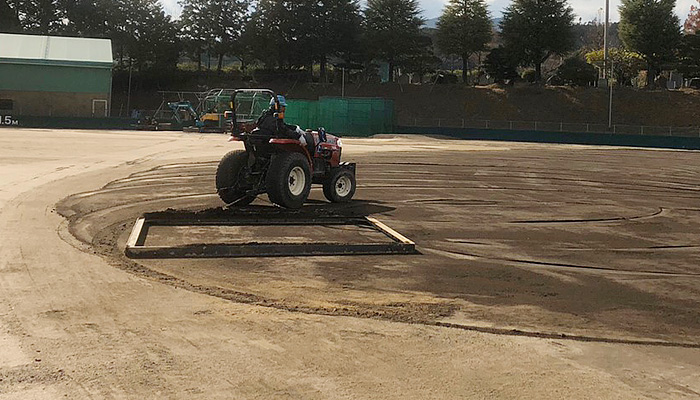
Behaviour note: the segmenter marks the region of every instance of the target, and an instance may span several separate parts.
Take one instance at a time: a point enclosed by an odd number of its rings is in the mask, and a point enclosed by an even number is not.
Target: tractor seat
[[[316,145],[314,135],[308,130],[304,132],[304,136],[307,143],[307,150],[308,150],[311,157],[313,158],[315,154],[315,149]]]

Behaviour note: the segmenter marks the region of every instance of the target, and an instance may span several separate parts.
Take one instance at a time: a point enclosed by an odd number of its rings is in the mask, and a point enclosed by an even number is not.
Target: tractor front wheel
[[[275,156],[272,160],[268,169],[266,185],[268,196],[270,201],[283,207],[293,209],[297,209],[301,207],[307,199],[309,195],[311,187],[311,178],[310,167],[307,158],[300,153],[282,153]]]
[[[325,197],[330,201],[336,203],[345,203],[350,201],[355,193],[356,185],[355,175],[349,170],[340,168],[333,171],[327,180],[323,183],[323,192]]]
[[[235,150],[226,154],[219,163],[216,173],[216,186],[218,195],[224,203],[244,206],[249,204],[254,200],[256,196],[245,195],[246,189],[243,185],[245,177],[245,168],[248,161],[248,152],[241,150]]]

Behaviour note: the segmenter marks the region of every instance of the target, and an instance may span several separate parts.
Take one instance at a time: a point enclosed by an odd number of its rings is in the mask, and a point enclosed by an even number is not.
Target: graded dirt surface
[[[296,399],[593,398],[697,398],[700,394],[700,206],[700,153],[625,148],[458,141],[419,137],[345,139],[344,160],[358,162],[358,191],[350,205],[329,205],[318,188],[301,211],[275,209],[263,196],[244,209],[223,210],[212,186],[217,160],[234,147],[222,135],[5,129],[0,130],[0,339],[0,399],[109,398],[292,398]],[[146,212],[167,211],[173,213],[202,213],[234,218],[252,213],[263,218],[333,216],[376,218],[415,241],[421,255],[377,256],[130,260],[122,254],[134,220]],[[152,243],[232,242],[281,236],[280,242],[321,240],[366,241],[377,238],[360,228],[296,227],[281,229],[187,229],[168,227],[153,231]]]

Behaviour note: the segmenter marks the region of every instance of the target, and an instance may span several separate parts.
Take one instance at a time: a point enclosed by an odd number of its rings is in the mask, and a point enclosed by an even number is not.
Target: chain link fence
[[[554,132],[577,133],[597,133],[651,136],[694,137],[700,139],[700,127],[686,127],[627,125],[614,125],[610,127],[606,124],[529,121],[474,120],[450,118],[408,118],[402,120],[399,125],[407,127],[436,128],[459,128],[526,131]]]

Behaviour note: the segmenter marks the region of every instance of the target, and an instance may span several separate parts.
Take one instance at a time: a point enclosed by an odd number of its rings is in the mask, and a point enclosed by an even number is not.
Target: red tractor
[[[219,197],[228,205],[248,205],[260,194],[267,193],[270,201],[280,206],[293,209],[300,208],[308,198],[312,184],[323,184],[323,193],[329,201],[338,203],[349,202],[353,196],[356,188],[355,163],[341,163],[342,142],[339,137],[328,134],[321,128],[317,131],[298,131],[297,138],[281,136],[258,126],[262,118],[257,118],[261,113],[276,111],[273,116],[281,121],[284,110],[284,98],[267,89],[241,89],[233,91],[231,102],[232,111],[226,113],[232,125],[231,141],[242,141],[246,150],[234,150],[225,155],[219,163],[216,174],[216,186]],[[271,110],[264,109],[269,103]]]

